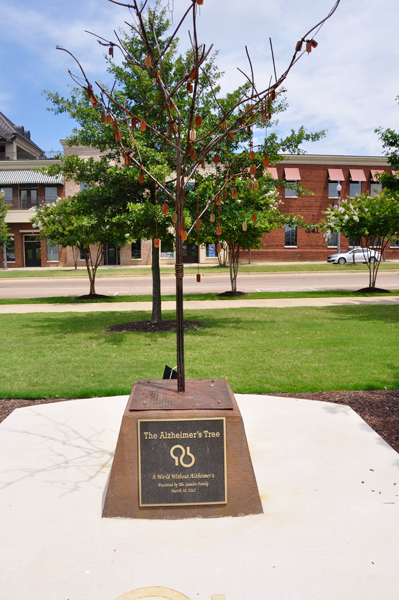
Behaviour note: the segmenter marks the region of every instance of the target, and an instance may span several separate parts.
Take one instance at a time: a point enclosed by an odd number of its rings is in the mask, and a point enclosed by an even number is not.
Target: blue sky
[[[281,115],[277,129],[283,135],[303,124],[310,132],[328,128],[327,136],[323,141],[305,146],[308,153],[381,155],[381,146],[373,130],[379,126],[399,129],[399,107],[395,99],[399,92],[399,48],[397,42],[399,3],[395,0],[342,0],[337,11],[316,36],[320,46],[309,55],[305,55],[291,72],[286,82],[288,110]],[[67,70],[74,67],[72,59],[54,48],[58,44],[71,50],[82,62],[91,78],[104,80],[105,68],[102,49],[93,37],[83,32],[87,28],[110,40],[114,29],[118,30],[130,16],[128,11],[105,0],[72,0],[62,3],[46,0],[0,0],[2,59],[0,63],[0,110],[17,125],[22,125],[31,131],[32,138],[43,150],[60,149],[59,140],[70,134],[73,124],[67,117],[55,116],[47,110],[48,104],[41,92],[46,89],[67,95],[71,82]],[[329,12],[334,0],[252,0],[246,3],[238,0],[204,0],[199,21],[199,39],[219,50],[218,65],[225,74],[223,89],[228,92],[243,81],[237,67],[248,71],[245,53],[245,44],[249,48],[258,83],[267,83],[272,73],[269,44],[272,37],[278,73],[284,71],[292,55],[296,41]],[[176,21],[189,0],[174,0]],[[187,44],[187,26],[180,35],[183,44]]]

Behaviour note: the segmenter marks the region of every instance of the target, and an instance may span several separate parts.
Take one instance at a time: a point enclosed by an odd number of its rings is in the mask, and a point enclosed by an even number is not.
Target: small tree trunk
[[[83,251],[84,254],[86,267],[89,279],[89,294],[94,296],[95,292],[95,273],[92,272],[90,261],[90,256],[89,251]]]
[[[237,291],[236,284],[238,272],[239,250],[239,244],[230,243],[228,246],[229,248],[229,260],[230,272],[231,290],[234,294]]]
[[[152,288],[153,294],[151,324],[157,324],[162,322],[161,295],[161,284],[160,271],[159,252],[159,248],[155,248],[154,241],[152,239]]]

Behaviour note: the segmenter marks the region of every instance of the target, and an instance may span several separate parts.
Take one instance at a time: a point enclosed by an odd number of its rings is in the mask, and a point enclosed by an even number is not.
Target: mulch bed
[[[374,288],[366,287],[368,288],[363,288],[357,291],[356,293],[367,293],[386,294],[390,294],[391,292],[390,290],[386,290],[381,288]]]
[[[248,296],[248,293],[243,292],[239,291],[234,291],[236,292],[231,291],[227,291],[222,293],[217,294],[217,296],[222,297],[243,297]]]
[[[348,391],[304,393],[274,393],[266,395],[291,397],[335,403],[349,406],[395,450],[399,453],[399,390],[371,390],[369,391]],[[0,399],[0,422],[6,418],[14,409],[23,407],[69,400],[64,398],[48,398],[31,400],[23,399]]]
[[[108,331],[119,332],[123,333],[126,332],[142,332],[146,333],[153,332],[170,332],[176,331],[176,320],[164,320],[160,323],[153,324],[149,321],[136,321],[113,325],[108,327]],[[188,332],[189,331],[197,330],[203,325],[198,321],[192,321],[184,320],[184,331]]]

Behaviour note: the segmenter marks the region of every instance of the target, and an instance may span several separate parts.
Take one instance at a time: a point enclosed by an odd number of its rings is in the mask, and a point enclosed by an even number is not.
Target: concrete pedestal
[[[149,597],[176,600],[338,600],[398,600],[399,580],[399,456],[348,407],[296,399],[256,396],[236,395],[244,422],[264,514],[235,518],[186,519],[179,521],[156,521],[101,518],[103,498],[127,396],[56,403],[17,410],[0,425],[0,598],[7,600],[130,600]]]

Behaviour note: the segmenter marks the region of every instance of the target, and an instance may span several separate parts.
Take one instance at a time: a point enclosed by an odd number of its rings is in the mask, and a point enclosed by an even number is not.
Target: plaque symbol
[[[178,466],[180,460],[180,462],[181,466],[185,467],[186,468],[191,467],[195,463],[195,459],[194,455],[190,453],[190,447],[187,447],[187,453],[184,447],[180,445],[176,445],[171,448],[170,453],[171,457],[173,458],[175,462],[175,466]],[[186,452],[188,457],[191,457],[191,461],[189,464],[185,464],[183,461],[184,456],[185,458]],[[180,459],[179,458],[178,456],[175,456],[174,452],[176,449],[180,449],[181,451]]]

